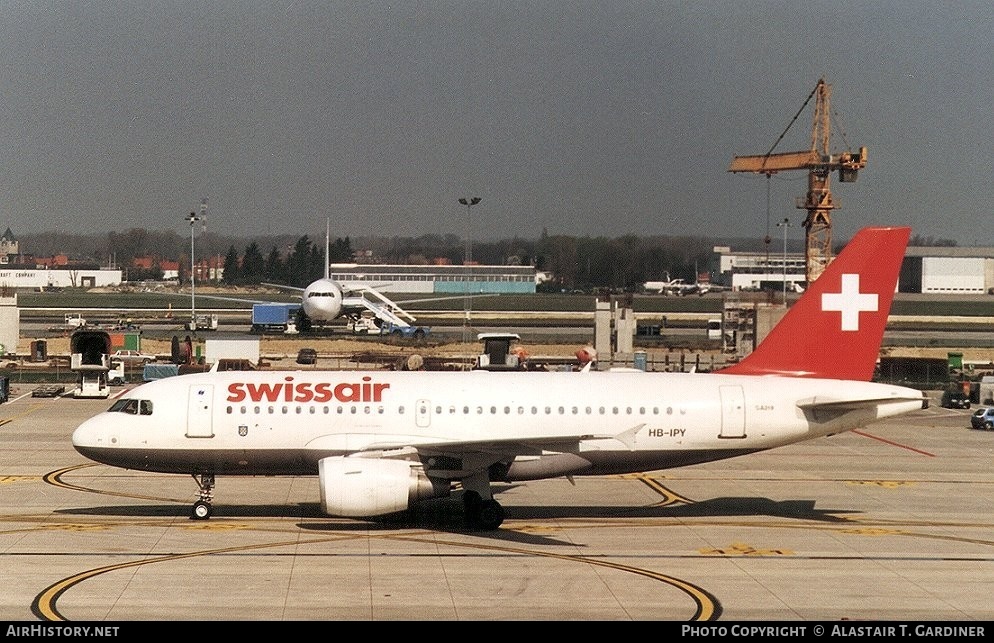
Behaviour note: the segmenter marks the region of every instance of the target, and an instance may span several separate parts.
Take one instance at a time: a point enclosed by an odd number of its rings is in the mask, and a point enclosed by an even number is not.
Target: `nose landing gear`
[[[212,502],[215,483],[215,478],[213,474],[192,474],[199,488],[200,499],[193,504],[190,519],[193,520],[205,520],[211,517],[213,511]]]

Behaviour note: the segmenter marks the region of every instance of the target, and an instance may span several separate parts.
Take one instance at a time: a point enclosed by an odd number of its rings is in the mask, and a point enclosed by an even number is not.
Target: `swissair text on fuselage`
[[[286,376],[283,382],[234,382],[228,385],[227,401],[234,403],[247,401],[260,402],[328,403],[336,400],[340,402],[383,402],[383,393],[391,384],[373,382],[371,377],[365,375],[360,382],[296,382],[293,376]]]

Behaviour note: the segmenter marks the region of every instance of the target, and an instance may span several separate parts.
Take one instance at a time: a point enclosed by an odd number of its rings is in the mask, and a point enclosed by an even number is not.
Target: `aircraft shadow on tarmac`
[[[844,524],[850,520],[849,515],[863,513],[857,510],[815,509],[815,500],[787,500],[779,501],[758,497],[723,497],[677,505],[623,506],[577,506],[545,505],[505,507],[507,520],[605,519],[723,517],[770,517]],[[314,519],[321,522],[300,524],[301,529],[318,531],[385,530],[414,528],[478,534],[489,538],[519,540],[524,534],[504,528],[493,531],[476,531],[465,526],[461,498],[453,497],[423,502],[408,512],[366,519],[333,518],[322,513],[318,503],[244,505],[217,505],[214,520],[260,518]],[[130,518],[189,517],[189,507],[181,504],[145,504],[141,505],[110,505],[95,507],[57,510],[62,514]],[[539,538],[541,542],[551,543],[555,540]]]

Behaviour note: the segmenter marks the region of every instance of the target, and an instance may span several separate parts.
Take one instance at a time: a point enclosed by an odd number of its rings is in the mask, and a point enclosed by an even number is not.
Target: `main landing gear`
[[[213,511],[212,502],[215,483],[215,478],[213,474],[193,474],[193,477],[199,487],[200,499],[193,504],[190,519],[193,520],[206,520],[212,515]]]
[[[476,491],[468,490],[464,492],[463,498],[466,524],[468,528],[487,530],[495,530],[502,524],[505,514],[503,507],[494,499],[483,500],[482,496]]]

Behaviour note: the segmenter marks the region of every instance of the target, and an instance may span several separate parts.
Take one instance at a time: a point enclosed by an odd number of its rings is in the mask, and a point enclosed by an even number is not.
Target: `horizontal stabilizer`
[[[806,400],[799,401],[796,406],[803,410],[845,411],[872,408],[882,404],[901,402],[922,402],[923,408],[927,408],[927,399],[924,392],[919,397],[908,396],[895,396],[840,400],[821,397],[817,397]]]

